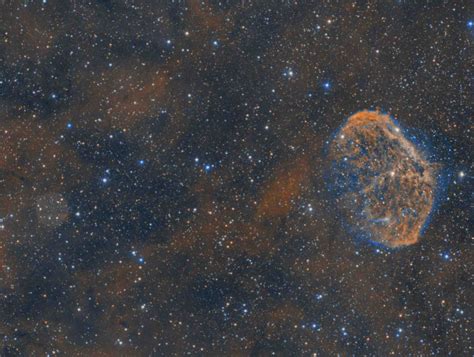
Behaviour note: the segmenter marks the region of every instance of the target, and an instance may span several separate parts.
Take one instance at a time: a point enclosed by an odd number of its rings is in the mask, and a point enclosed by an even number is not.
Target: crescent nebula
[[[405,136],[400,128],[390,116],[376,111],[361,111],[351,116],[329,144],[330,176],[330,187],[335,196],[337,205],[342,213],[345,221],[357,235],[391,248],[410,245],[418,241],[433,205],[436,182],[436,169],[434,164],[430,163],[411,141]]]

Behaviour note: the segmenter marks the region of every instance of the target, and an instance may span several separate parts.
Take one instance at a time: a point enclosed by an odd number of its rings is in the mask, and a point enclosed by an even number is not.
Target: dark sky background
[[[26,1],[3,0],[0,4],[0,336],[1,356],[34,356],[269,355],[472,356],[473,251],[472,246],[472,133],[474,9],[473,1],[277,1]],[[377,107],[397,118],[401,126],[415,132],[425,154],[449,173],[426,231],[417,244],[394,250],[381,248],[353,237],[342,222],[336,202],[326,188],[324,147],[333,134],[353,112]]]

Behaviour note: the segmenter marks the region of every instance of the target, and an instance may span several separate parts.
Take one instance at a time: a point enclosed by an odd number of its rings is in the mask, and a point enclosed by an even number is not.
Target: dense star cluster
[[[472,259],[472,61],[474,34],[474,4],[470,1],[282,1],[0,0],[0,354],[5,356],[294,355],[363,355],[472,356],[474,348],[472,338]],[[340,208],[344,203],[330,192],[336,183],[325,174],[328,165],[327,146],[352,112],[377,108],[400,120],[400,126],[414,131],[406,136],[426,160],[437,164],[433,179],[439,186],[424,231],[415,244],[393,250],[358,238],[346,226]]]

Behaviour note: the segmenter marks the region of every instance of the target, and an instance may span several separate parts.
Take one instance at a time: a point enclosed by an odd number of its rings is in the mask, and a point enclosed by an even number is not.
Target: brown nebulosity
[[[28,120],[34,120],[34,118],[25,118],[24,121],[6,120],[0,124],[0,130],[2,137],[0,144],[0,150],[2,154],[0,160],[0,179],[9,185],[9,193],[0,196],[0,214],[4,215],[21,211],[24,207],[35,207],[38,199],[41,195],[59,194],[64,188],[64,177],[61,170],[66,166],[75,165],[80,166],[74,153],[65,149],[58,139],[57,129],[52,129],[49,125],[33,124],[27,124]],[[67,210],[63,208],[59,213],[62,217]],[[84,177],[84,171],[80,174]]]
[[[95,281],[94,288],[100,297],[98,303],[104,307],[107,318],[97,322],[101,330],[108,331],[110,335],[119,336],[123,340],[127,339],[128,333],[123,331],[125,325],[129,331],[143,330],[143,336],[138,338],[162,338],[167,335],[173,340],[179,340],[186,332],[185,327],[172,321],[182,321],[196,302],[192,301],[183,310],[166,317],[165,322],[155,322],[145,321],[142,327],[122,306],[130,304],[128,296],[134,294],[148,284],[152,278],[146,273],[151,265],[159,272],[156,278],[158,285],[147,289],[160,301],[174,301],[176,292],[187,291],[202,274],[219,276],[231,257],[247,256],[255,258],[277,254],[272,251],[275,229],[263,224],[262,220],[278,220],[289,214],[293,207],[293,202],[301,193],[301,188],[307,180],[310,171],[307,159],[304,158],[275,167],[275,173],[259,194],[260,199],[253,213],[249,212],[249,221],[236,220],[236,214],[229,203],[222,203],[222,210],[215,210],[216,192],[218,184],[211,175],[203,177],[193,189],[199,197],[199,205],[197,217],[183,224],[183,228],[175,232],[169,245],[148,242],[139,250],[147,263],[144,267],[121,261],[103,270],[99,276],[94,273],[77,273],[76,280],[81,291],[90,288],[91,281]],[[250,321],[256,325],[260,325],[267,339],[283,339],[287,331],[300,322],[304,312],[290,304],[283,304],[261,311],[272,324],[265,325],[257,316]],[[240,277],[239,286],[245,291],[250,291],[255,288],[255,281],[249,277]],[[242,342],[238,339],[229,339],[229,351],[242,352]],[[174,266],[180,274],[179,282],[169,275],[169,266]],[[246,349],[252,348],[258,341],[249,338],[246,342]],[[109,345],[115,341],[102,340],[100,344]],[[181,257],[190,257],[181,263],[177,258]],[[173,329],[163,328],[170,323],[174,325]],[[173,350],[178,351],[181,347],[178,343]],[[240,327],[244,333],[245,325]]]
[[[39,16],[28,9],[20,7],[21,9],[14,18],[8,11],[4,5],[0,14],[0,21],[2,28],[6,30],[3,34],[5,36],[2,40],[3,44],[0,44],[0,48],[4,48],[6,57],[13,61],[16,57],[28,55],[41,58],[48,55],[54,48],[54,43],[58,34],[57,29],[51,27],[46,16]],[[5,46],[9,43],[13,43],[16,46]]]
[[[388,115],[384,115],[378,112],[362,111],[351,116],[343,128],[339,131],[330,148],[330,159],[336,163],[334,175],[337,179],[337,190],[341,190],[342,207],[351,222],[367,234],[371,240],[377,241],[391,247],[396,247],[417,243],[422,228],[432,208],[435,187],[434,166],[428,162],[413,144],[404,137],[401,131]]]
[[[222,31],[225,24],[224,20],[224,16],[212,14],[212,6],[211,8],[206,0],[202,2],[191,2],[189,3],[191,10],[189,13],[190,15],[190,21],[193,22],[196,27],[210,31]]]
[[[372,55],[373,45],[364,36],[379,27],[373,7],[357,12],[352,1],[333,10],[347,9],[344,21],[349,36],[334,35],[334,25],[327,26],[327,38],[314,33],[315,13],[311,10],[285,24],[268,28],[278,41],[258,42],[259,34],[267,31],[263,16],[253,22],[246,1],[229,11],[197,1],[183,2],[183,20],[155,10],[160,7],[145,1],[135,1],[133,10],[123,6],[129,21],[109,23],[121,9],[120,2],[78,2],[70,23],[47,18],[50,11],[33,11],[32,1],[17,16],[7,16],[6,52],[9,62],[27,55],[43,69],[53,54],[68,63],[69,45],[79,59],[68,67],[71,89],[54,110],[54,115],[0,120],[0,185],[5,185],[7,192],[0,192],[0,218],[14,212],[0,232],[0,286],[3,296],[15,291],[14,310],[31,305],[30,292],[39,284],[22,255],[10,253],[20,244],[40,265],[57,269],[47,276],[57,297],[40,294],[41,320],[24,313],[1,321],[0,332],[12,336],[26,332],[30,341],[21,336],[15,343],[25,346],[24,355],[47,354],[57,347],[64,355],[117,356],[160,354],[169,355],[200,354],[214,355],[307,354],[316,350],[321,355],[354,354],[349,344],[364,336],[374,355],[405,354],[404,343],[386,337],[387,327],[398,320],[419,285],[408,291],[396,283],[411,276],[403,267],[407,262],[392,256],[355,255],[352,245],[339,242],[340,230],[323,208],[328,204],[311,189],[314,180],[322,188],[320,150],[331,124],[322,120],[318,107],[329,106],[335,114],[364,101],[351,90],[379,66]],[[80,220],[67,213],[66,195],[75,185],[87,192],[87,180],[94,186],[98,173],[94,165],[81,161],[72,143],[59,139],[78,132],[64,130],[69,120],[86,135],[96,133],[107,136],[121,130],[132,144],[138,141],[138,154],[159,167],[167,155],[178,167],[186,153],[183,137],[200,153],[217,139],[198,130],[216,87],[210,79],[225,67],[233,83],[220,82],[216,85],[235,93],[232,109],[257,121],[271,119],[269,134],[277,143],[268,143],[276,158],[251,188],[235,183],[235,176],[247,176],[247,166],[235,170],[229,158],[214,172],[194,176],[196,167],[181,170],[191,177],[177,177],[189,190],[193,203],[179,208],[193,215],[173,214],[173,223],[140,237],[126,237],[117,229],[119,240],[107,232],[102,235],[82,225],[97,223],[82,206]],[[365,186],[363,193],[371,198],[362,226],[369,227],[369,220],[383,219],[370,224],[386,245],[394,246],[414,243],[432,197],[433,171],[409,141],[381,126],[392,123],[390,118],[370,111],[353,115],[344,129],[345,141],[336,141],[344,146],[352,135],[364,137],[371,146],[381,137],[400,143],[389,150],[391,160],[404,152],[410,163],[397,162],[396,178],[403,184],[390,208],[378,201],[375,188],[388,184],[387,192],[392,191],[390,170]],[[39,220],[48,223],[49,212],[60,216],[54,225],[69,222],[72,228],[62,235],[65,263],[57,263],[54,247],[45,248],[55,235],[50,227],[19,229],[30,222],[25,212],[39,203],[45,203],[49,211]],[[245,52],[261,59],[262,67],[248,65],[253,81],[267,81],[271,86],[258,94],[240,95],[238,87],[250,79],[239,76]],[[303,101],[310,86],[316,86],[329,68],[334,66],[333,90],[320,100]],[[236,136],[228,158],[250,149],[257,149],[254,124],[247,123],[237,129],[249,134],[246,141]],[[104,244],[99,261],[77,266],[73,272],[66,267],[78,262],[74,255],[95,256],[93,249],[84,244],[93,241]],[[437,286],[451,277],[440,271],[432,278],[420,263],[413,268],[417,281],[430,279],[428,286]],[[395,223],[384,219],[403,216],[402,204],[421,207],[419,221]],[[361,159],[360,147],[351,147],[356,169],[386,161]],[[340,327],[358,318],[353,325],[364,326],[345,340],[339,335]],[[275,87],[281,100],[273,102],[268,113],[256,105],[271,101],[263,96]],[[107,206],[124,198],[111,199],[116,183],[100,189]],[[150,57],[129,48],[137,42],[151,43]],[[228,302],[236,305],[233,320],[223,322],[223,310]],[[281,68],[293,63],[297,76],[282,81]],[[170,115],[153,134],[150,122],[155,122],[163,109]],[[204,303],[193,292],[193,286],[208,291],[211,298]],[[147,263],[140,265],[128,256],[131,249],[138,251]],[[311,200],[316,211],[307,215],[297,209]],[[20,109],[1,105],[8,100],[1,97],[0,112],[15,113]],[[146,171],[144,175],[159,175],[173,170],[169,168]],[[423,356],[432,353],[429,341],[421,347]],[[163,43],[169,38],[173,43],[160,58]],[[413,342],[427,334],[413,329]],[[380,83],[389,88],[392,78],[382,76]],[[314,320],[323,328],[317,332],[308,327]],[[415,162],[426,168],[424,176],[416,172]],[[344,198],[347,208],[355,208],[348,193]],[[110,14],[92,10],[112,5]],[[226,297],[213,303],[213,293],[219,295],[222,290]],[[121,40],[109,40],[108,32],[118,33]],[[249,314],[241,314],[242,302],[248,303]],[[327,42],[314,42],[320,36],[333,44],[327,52]],[[393,43],[404,41],[404,37],[388,36]],[[218,39],[219,51],[206,45]],[[77,33],[75,24],[82,24],[86,31]],[[193,144],[192,135],[199,135],[200,145]],[[317,292],[325,295],[321,301],[312,298]],[[54,276],[58,271],[67,275],[63,280]],[[64,239],[70,240],[71,247],[64,249]],[[338,157],[349,152],[341,146]],[[106,218],[98,226],[112,225]],[[51,21],[63,25],[48,28]],[[452,299],[450,309],[457,307],[457,301]],[[458,261],[454,270],[463,271]],[[400,103],[408,98],[403,92]]]
[[[302,186],[306,184],[308,180],[309,164],[305,158],[301,158],[294,163],[282,168],[277,171],[276,176],[268,185],[264,191],[257,210],[257,216],[264,218],[273,218],[287,215],[292,208],[292,200],[296,198],[299,194]]]
[[[159,67],[153,66],[144,67],[140,72],[132,72],[129,63],[122,63],[106,74],[102,72],[99,77],[94,73],[82,73],[77,79],[77,85],[80,90],[84,89],[84,97],[78,104],[77,110],[72,113],[81,113],[82,116],[91,117],[97,116],[112,119],[104,121],[104,126],[129,130],[133,128],[151,113],[156,112],[159,104],[165,101],[170,72],[163,66]]]
[[[5,117],[0,123],[0,218],[2,218],[0,233],[0,265],[2,272],[0,279],[0,287],[8,291],[16,289],[14,282],[21,278],[21,273],[23,266],[22,261],[15,259],[14,251],[21,246],[28,247],[32,250],[40,244],[47,244],[45,237],[50,237],[44,232],[51,231],[69,219],[68,203],[63,195],[66,185],[73,184],[72,180],[65,184],[62,169],[67,166],[82,168],[74,153],[66,150],[59,140],[58,129],[53,127],[46,123],[41,123],[35,115],[26,115],[19,118]],[[33,233],[25,237],[20,234],[25,229],[31,229]],[[83,178],[87,172],[83,170],[80,174]]]

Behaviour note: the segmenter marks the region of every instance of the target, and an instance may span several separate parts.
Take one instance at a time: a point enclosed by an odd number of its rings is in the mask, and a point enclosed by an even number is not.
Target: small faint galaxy
[[[472,356],[473,249],[472,200],[473,146],[472,133],[474,10],[473,1],[290,1],[0,0],[0,356]]]

